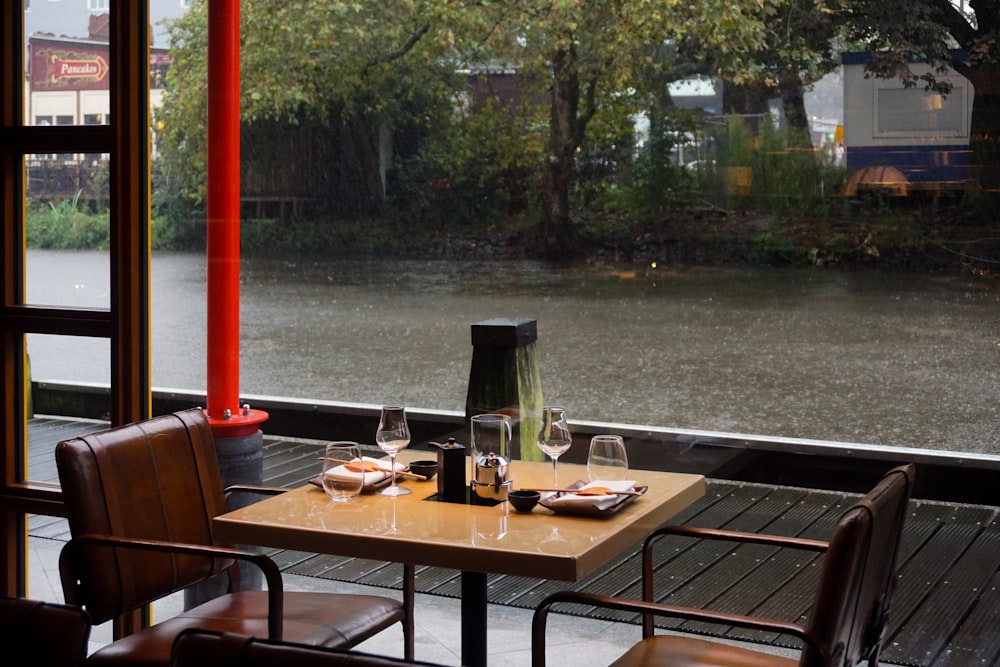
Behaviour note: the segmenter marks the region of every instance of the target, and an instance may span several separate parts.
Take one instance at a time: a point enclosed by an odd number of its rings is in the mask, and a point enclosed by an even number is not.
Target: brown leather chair
[[[22,598],[1,597],[0,602],[0,643],[4,664],[15,665],[44,665],[54,667],[76,667],[83,665],[86,657],[91,627],[90,621],[85,611],[77,607]]]
[[[912,464],[891,469],[870,492],[851,506],[838,520],[829,542],[683,526],[664,526],[647,536],[643,551],[643,601],[569,591],[553,594],[542,601],[534,613],[532,632],[532,667],[545,666],[545,630],[547,615],[555,604],[589,605],[642,614],[643,622],[642,639],[615,662],[613,666],[704,667],[835,667],[853,666],[866,659],[872,667],[877,665],[885,622],[896,583],[895,563],[914,474]],[[664,535],[677,535],[811,550],[826,553],[812,611],[807,624],[657,604],[653,587],[653,546]],[[686,635],[654,635],[654,615],[754,629],[797,637],[804,645],[798,660]]]
[[[400,667],[404,665],[422,665],[426,667],[435,667],[431,663],[407,661],[348,650],[331,649],[200,630],[186,630],[177,637],[173,647],[171,667],[376,667]]]
[[[212,531],[212,517],[227,511],[211,429],[203,412],[195,408],[62,442],[56,447],[56,460],[72,538],[60,553],[60,572],[66,603],[84,607],[95,624],[118,618],[114,641],[89,657],[93,664],[169,665],[172,641],[182,630],[193,627],[336,648],[350,648],[400,621],[403,625],[405,657],[413,657],[413,567],[404,567],[404,602],[381,596],[283,591],[280,570],[265,555],[216,544]],[[229,574],[230,592],[147,628],[135,628],[137,614],[151,602],[223,572]],[[262,569],[267,591],[240,591],[238,561],[247,561]]]

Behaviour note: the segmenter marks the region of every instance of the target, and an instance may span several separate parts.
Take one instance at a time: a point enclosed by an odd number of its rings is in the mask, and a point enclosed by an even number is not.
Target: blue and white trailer
[[[969,141],[974,92],[972,84],[952,69],[935,77],[952,85],[948,95],[927,91],[919,80],[915,86],[906,87],[901,79],[882,79],[866,75],[865,68],[870,54],[853,52],[843,54],[844,116],[843,140],[848,174],[845,194],[853,194],[862,189],[890,189],[895,195],[926,191],[934,192],[965,187],[969,160]],[[918,76],[931,71],[929,64],[913,63],[909,68]]]

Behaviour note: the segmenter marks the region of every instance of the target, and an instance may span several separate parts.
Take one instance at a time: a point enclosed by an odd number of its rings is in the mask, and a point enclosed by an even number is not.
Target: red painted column
[[[207,229],[207,415],[217,437],[239,437],[257,432],[257,424],[267,419],[267,413],[243,409],[239,402],[239,381],[240,311],[239,307],[240,241],[240,27],[239,0],[208,0]]]

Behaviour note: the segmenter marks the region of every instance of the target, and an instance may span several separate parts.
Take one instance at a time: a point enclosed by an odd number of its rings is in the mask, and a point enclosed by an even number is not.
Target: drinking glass
[[[604,480],[611,481],[626,480],[628,473],[628,462],[623,437],[615,435],[597,435],[592,438],[590,446],[587,467],[589,481]]]
[[[544,407],[542,412],[541,427],[537,437],[537,445],[543,452],[551,458],[553,467],[553,488],[559,488],[557,478],[557,463],[559,456],[566,452],[572,444],[572,437],[570,432],[565,407]]]
[[[376,433],[376,442],[382,451],[390,455],[392,481],[390,486],[382,490],[380,494],[390,496],[398,496],[412,493],[410,489],[398,486],[396,482],[396,457],[399,451],[407,447],[410,441],[410,433],[405,415],[405,408],[401,406],[384,406],[381,410],[380,420]]]
[[[486,414],[474,415],[471,419],[471,442],[472,450],[471,454],[473,469],[472,479],[475,479],[475,463],[481,455],[492,453],[498,456],[506,457],[508,448],[510,444],[512,431],[511,420],[508,415],[490,413]]]
[[[324,453],[322,471],[322,485],[329,498],[336,503],[349,502],[362,492],[364,481],[363,467],[358,467],[361,462],[360,448],[357,442],[349,441],[335,441],[326,445]]]

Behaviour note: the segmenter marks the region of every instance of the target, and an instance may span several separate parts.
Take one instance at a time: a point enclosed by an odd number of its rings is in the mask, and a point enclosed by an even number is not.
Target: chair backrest
[[[89,618],[82,609],[65,605],[21,598],[1,597],[0,602],[0,638],[5,664],[24,665],[34,664],[56,667],[76,667],[84,664],[91,627]]]
[[[879,650],[886,619],[896,582],[896,559],[911,490],[914,468],[910,464],[890,470],[871,491],[854,504],[841,516],[832,534],[825,557],[815,605],[811,613],[809,629],[830,654],[824,657],[808,647],[802,651],[801,665],[855,665]]]
[[[188,629],[179,634],[174,643],[171,659],[171,667],[282,667],[290,665],[297,667],[398,667],[405,665],[422,665],[433,667],[430,663],[407,661],[348,650],[340,650],[215,632],[198,629]]]
[[[87,534],[203,545],[212,545],[211,518],[225,511],[225,502],[213,438],[208,422],[202,411],[195,408],[58,443],[55,454],[69,525],[73,539]],[[64,590],[72,585],[76,602],[84,606],[96,624],[104,622],[224,570],[233,563],[228,560],[102,547],[84,546],[70,561],[74,582],[63,581]]]

